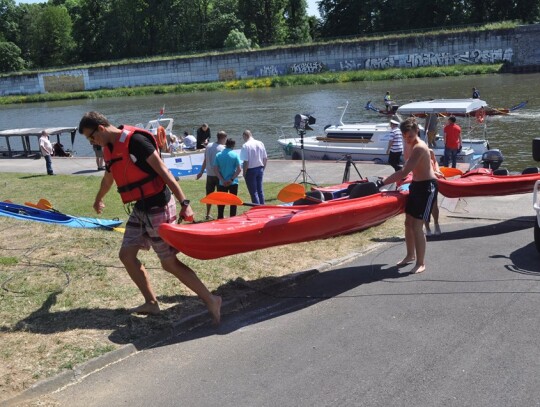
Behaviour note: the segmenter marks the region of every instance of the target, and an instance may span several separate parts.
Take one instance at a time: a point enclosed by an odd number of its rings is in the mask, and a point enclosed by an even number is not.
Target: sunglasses
[[[94,135],[94,133],[98,130],[97,126],[91,133],[91,134],[87,136],[85,135],[86,138],[91,142],[93,142],[95,140]]]

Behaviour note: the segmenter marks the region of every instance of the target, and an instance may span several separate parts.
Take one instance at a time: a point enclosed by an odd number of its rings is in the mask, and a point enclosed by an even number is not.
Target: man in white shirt
[[[216,191],[219,184],[219,179],[214,169],[213,163],[217,154],[218,153],[224,150],[227,138],[227,134],[223,131],[219,131],[217,134],[217,142],[209,144],[206,148],[203,163],[200,171],[196,177],[197,180],[201,178],[205,170],[207,171],[206,184],[206,195]],[[210,214],[211,210],[211,204],[206,204],[206,220],[211,220],[213,219]]]
[[[395,171],[399,171],[402,167],[400,164],[401,158],[403,151],[403,139],[401,131],[399,128],[400,122],[396,118],[392,118],[390,122],[391,132],[387,149],[388,159],[388,163],[393,167]]]
[[[263,175],[267,162],[267,154],[264,144],[260,141],[254,139],[250,130],[245,130],[243,133],[243,138],[245,142],[241,150],[240,157],[241,161],[243,161],[243,175],[246,181],[246,184],[251,197],[251,202],[258,204],[264,204],[265,202],[263,190]]]
[[[41,133],[41,136],[39,142],[41,154],[42,154],[45,160],[47,173],[49,175],[55,175],[52,168],[52,159],[51,157],[53,153],[53,147],[49,139],[49,135],[44,129]]]
[[[185,130],[183,140],[185,150],[195,150],[197,145],[197,141],[195,137],[192,135],[188,134],[187,130],[186,132]]]

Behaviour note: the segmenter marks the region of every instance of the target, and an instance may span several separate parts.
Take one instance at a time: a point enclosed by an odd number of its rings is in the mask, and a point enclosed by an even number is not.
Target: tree
[[[245,26],[245,35],[255,43],[265,45],[285,43],[287,35],[287,31],[285,23],[285,9],[287,4],[287,0],[239,0],[238,7],[238,14]]]
[[[71,34],[72,22],[70,17],[65,7],[61,6],[51,6],[47,5],[38,12],[35,21],[30,22],[31,52],[32,60],[40,67],[61,66],[71,61],[74,44]]]
[[[0,42],[0,72],[11,72],[18,71],[23,69],[25,64],[23,59],[21,57],[21,49],[11,42]]]
[[[0,40],[4,39],[6,41],[14,41],[16,38],[16,33],[18,29],[18,25],[16,24],[15,15],[16,6],[14,0],[0,0]]]
[[[250,49],[251,45],[251,41],[246,37],[244,33],[241,32],[236,29],[230,30],[230,32],[224,42],[224,47],[227,49]]]
[[[304,43],[311,40],[309,20],[306,13],[307,5],[306,0],[289,0],[286,12],[286,22],[288,30],[287,37],[287,42],[292,43]]]

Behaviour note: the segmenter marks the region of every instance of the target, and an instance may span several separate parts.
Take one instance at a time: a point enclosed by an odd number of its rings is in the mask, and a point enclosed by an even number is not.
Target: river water
[[[131,124],[144,123],[158,117],[160,109],[165,106],[165,117],[171,117],[175,120],[174,131],[180,134],[185,130],[192,132],[204,122],[210,125],[213,138],[218,130],[224,130],[240,144],[242,131],[247,128],[252,130],[254,136],[265,143],[270,157],[275,158],[282,157],[277,140],[282,125],[289,135],[294,135],[293,122],[296,113],[309,113],[317,119],[313,132],[308,132],[307,136],[321,134],[325,125],[338,123],[343,106],[350,101],[344,122],[381,122],[388,119],[363,108],[370,99],[376,107],[383,107],[382,99],[386,91],[390,91],[397,103],[402,104],[414,100],[425,100],[431,98],[469,98],[473,85],[480,90],[482,99],[494,107],[509,107],[527,100],[529,105],[508,116],[488,117],[486,134],[492,148],[499,148],[504,156],[503,166],[513,171],[519,171],[528,166],[537,166],[532,157],[532,139],[540,136],[537,126],[540,122],[540,96],[538,92],[539,74],[505,74],[372,82],[365,82],[217,92],[201,92],[186,94],[115,98],[75,101],[67,101],[0,106],[0,130],[33,127],[49,127],[76,126],[85,111],[96,110],[106,115],[113,124]],[[77,157],[93,156],[93,152],[85,138],[78,134],[72,147],[67,137],[61,140],[65,147],[74,151]],[[467,119],[457,118],[466,135],[470,126]],[[483,132],[477,128],[470,136],[481,137]]]

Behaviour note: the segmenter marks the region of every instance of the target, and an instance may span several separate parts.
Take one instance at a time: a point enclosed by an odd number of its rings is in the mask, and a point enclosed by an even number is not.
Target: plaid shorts
[[[163,207],[153,207],[146,211],[142,211],[134,207],[126,225],[125,231],[121,247],[137,247],[143,250],[148,250],[152,247],[160,260],[176,255],[179,252],[162,240],[158,233],[158,228],[161,223],[173,223],[177,220],[176,213],[176,202],[172,195],[171,199],[167,205]]]

